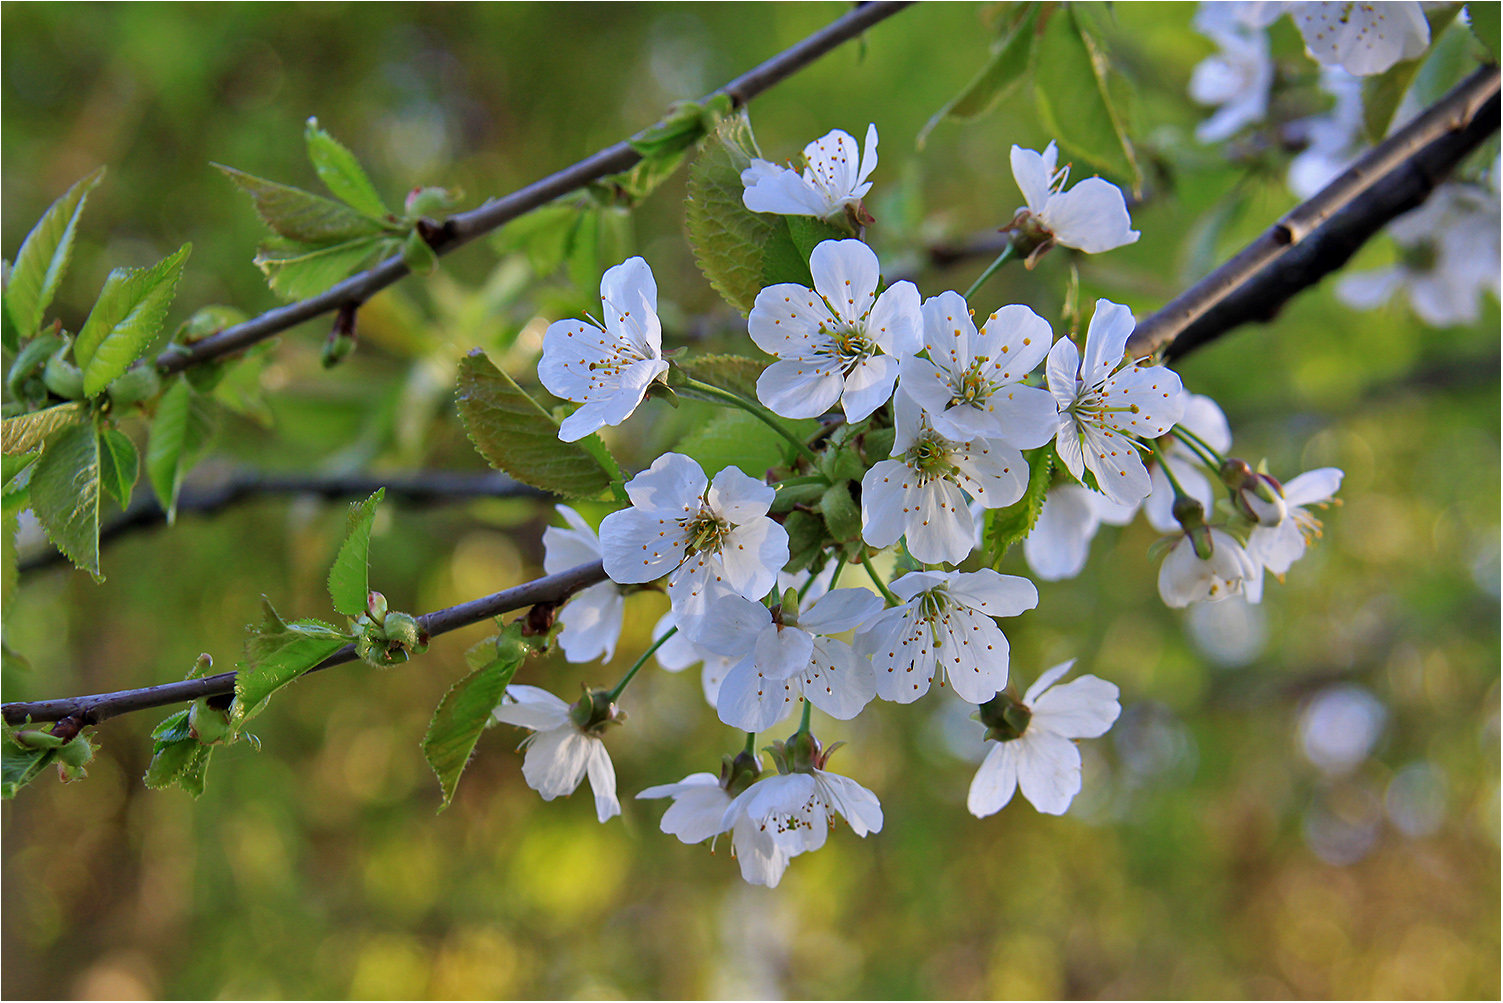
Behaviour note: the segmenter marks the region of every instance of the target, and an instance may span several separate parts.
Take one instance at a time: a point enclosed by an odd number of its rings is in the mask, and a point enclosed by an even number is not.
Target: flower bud
[[[743,751],[733,757],[727,755],[723,757],[720,780],[721,787],[733,798],[743,792],[760,777],[762,771],[759,760],[754,754]]]
[[[1172,511],[1174,517],[1181,525],[1190,540],[1197,557],[1202,560],[1209,560],[1213,551],[1211,533],[1204,521],[1204,508],[1197,499],[1184,495],[1180,495],[1175,498]]]
[[[383,594],[371,589],[368,593],[367,602],[367,613],[371,621],[378,625],[384,624],[387,612],[387,602]]]
[[[428,631],[424,629],[418,620],[410,614],[397,611],[386,612],[383,629],[390,644],[398,644],[409,653],[420,654],[426,651],[430,637]]]
[[[1031,710],[1007,692],[1002,692],[986,703],[980,705],[977,717],[987,728],[985,739],[1003,742],[1019,738],[1026,730],[1031,719]]]
[[[611,699],[607,690],[587,690],[579,701],[570,706],[569,718],[582,733],[599,735],[610,723],[620,723],[626,716]]]
[[[117,406],[128,406],[154,397],[161,391],[161,380],[154,366],[149,361],[145,364],[134,366],[113,381],[108,388],[108,394],[112,402]]]
[[[408,219],[430,217],[447,212],[457,206],[463,198],[463,192],[457,189],[451,191],[440,186],[414,187],[407,195],[404,206],[404,210]]]
[[[790,772],[809,773],[820,764],[821,743],[808,731],[798,731],[784,743],[784,753]]]

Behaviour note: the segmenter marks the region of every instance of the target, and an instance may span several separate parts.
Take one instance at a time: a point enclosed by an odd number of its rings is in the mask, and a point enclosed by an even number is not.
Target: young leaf
[[[799,216],[790,215],[782,217],[787,228],[791,241],[798,251],[803,260],[806,273],[808,262],[814,249],[819,243],[828,240],[837,240],[849,238],[852,234],[824,220],[809,216]]]
[[[336,197],[362,214],[384,221],[390,214],[356,158],[350,151],[319,126],[316,117],[310,117],[306,122],[305,136],[309,157],[322,182]]]
[[[1039,4],[1026,2],[1023,14],[1009,33],[994,44],[987,62],[965,87],[928,120],[918,135],[916,142],[919,149],[923,148],[930,132],[943,120],[971,120],[983,115],[1011,93],[1022,80],[1029,65]]]
[[[461,361],[456,402],[470,440],[491,465],[520,481],[568,497],[594,497],[609,487],[610,475],[579,444],[563,442],[558,438],[558,423],[478,349]]]
[[[459,681],[446,693],[435,712],[422,743],[424,754],[440,783],[443,796],[440,812],[451,802],[461,775],[481,734],[491,721],[491,713],[500,703],[506,689],[527,654],[528,646],[521,636],[521,620],[507,626],[494,641],[494,657]]]
[[[146,458],[147,473],[157,498],[166,512],[169,525],[175,521],[177,499],[185,476],[202,454],[214,430],[213,412],[208,400],[197,392],[186,378],[177,378],[162,396],[152,423]]]
[[[303,299],[318,295],[375,259],[384,257],[400,247],[400,241],[378,235],[360,237],[341,243],[310,249],[308,245],[269,245],[261,248],[253,261],[267,277],[269,286],[279,295],[290,300]]]
[[[752,400],[757,400],[756,385],[758,379],[767,366],[767,362],[735,355],[692,355],[675,361],[676,366],[692,378],[718,388],[731,391]],[[680,385],[674,387],[676,393],[687,399],[703,399],[719,404],[719,399],[703,396],[692,388]]]
[[[87,571],[98,581],[104,581],[100,573],[98,544],[100,477],[99,439],[93,424],[73,425],[55,438],[35,466],[30,485],[30,505],[52,541],[75,566]]]
[[[104,176],[102,167],[76,183],[51,205],[25,239],[12,266],[3,297],[4,312],[17,337],[29,337],[36,332],[68,266],[77,224],[88,195]],[[13,353],[19,346],[8,338],[5,347]]]
[[[30,783],[56,755],[56,750],[49,748],[32,748],[21,745],[7,733],[0,741],[0,799],[13,799],[20,789]]]
[[[91,397],[101,392],[142,354],[161,328],[184,264],[191,250],[191,244],[187,244],[152,267],[137,270],[117,269],[111,272],[74,344],[74,358],[84,374],[84,393]]]
[[[139,457],[136,448],[131,440],[117,429],[106,426],[99,431],[100,480],[104,490],[115,499],[122,509],[128,505],[131,493],[139,472]]]
[[[83,405],[78,402],[68,402],[28,414],[4,419],[0,424],[0,443],[6,456],[26,453],[42,448],[47,440],[53,433],[82,421],[85,416]]]
[[[564,262],[581,208],[576,202],[557,202],[540,207],[501,227],[492,239],[494,248],[501,253],[524,251],[534,274],[540,278],[552,275]]]
[[[382,233],[385,228],[383,224],[341,203],[289,186],[266,180],[226,166],[214,164],[253,199],[258,214],[266,225],[279,236],[300,243],[314,245],[336,244]]]
[[[1497,61],[1503,53],[1500,48],[1500,10],[1503,6],[1496,2],[1468,2],[1466,6],[1470,27],[1475,36],[1485,47],[1493,60]]]
[[[1102,170],[1128,180],[1136,191],[1142,184],[1141,171],[1109,86],[1107,61],[1098,41],[1084,29],[1075,7],[1062,5],[1056,7],[1034,46],[1034,84],[1036,101],[1043,123],[1067,151],[1082,157]]]
[[[158,741],[154,748],[152,758],[143,777],[144,786],[153,789],[164,789],[178,785],[196,800],[204,791],[206,769],[214,747],[202,745],[192,738],[188,738],[167,742]]]
[[[384,497],[384,487],[365,500],[351,505],[348,515],[346,536],[328,575],[327,585],[335,610],[347,616],[356,617],[366,610],[369,587],[368,580],[368,559],[370,538],[376,510]]]
[[[705,141],[701,153],[690,167],[686,216],[689,239],[701,271],[727,302],[744,314],[749,314],[764,281],[763,250],[782,225],[778,217],[750,212],[742,201],[744,187],[739,176],[757,152],[748,117],[743,112],[724,118]]]
[[[317,621],[305,620],[288,623],[282,621],[268,600],[263,596],[263,620],[246,641],[243,661],[236,676],[231,725],[237,732],[252,718],[263,710],[268,699],[276,692],[321,662],[351,640],[349,636]]]
[[[987,556],[993,565],[997,564],[1011,546],[1023,540],[1032,531],[1041,510],[1050,483],[1054,457],[1053,446],[1047,446],[1028,453],[1029,478],[1023,497],[1011,505],[990,511],[987,520]]]
[[[681,441],[676,450],[696,460],[710,477],[727,466],[736,466],[746,473],[759,477],[768,469],[785,464],[788,460],[785,450],[793,449],[783,439],[769,434],[765,425],[744,411],[728,409],[717,414]],[[784,424],[799,437],[811,436],[820,426],[816,419],[794,420]]]

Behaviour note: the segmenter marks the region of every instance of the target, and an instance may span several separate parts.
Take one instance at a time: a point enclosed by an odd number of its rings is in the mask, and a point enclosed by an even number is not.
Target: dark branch
[[[1243,324],[1269,321],[1289,299],[1345,264],[1356,250],[1395,217],[1418,206],[1466,156],[1499,128],[1499,69],[1492,65],[1480,68],[1424,113],[1363,156],[1314,197],[1296,207],[1240,253],[1137,325],[1126,347],[1137,358],[1162,350],[1173,360]]]
[[[111,693],[27,703],[9,703],[0,708],[7,724],[18,725],[29,719],[35,722],[59,721],[68,718],[93,726],[120,714],[234,692],[235,672],[226,672],[211,676]],[[434,636],[504,613],[543,603],[560,603],[579,591],[607,579],[601,563],[597,562],[539,579],[478,599],[420,616],[419,621]],[[357,659],[353,645],[347,645],[308,671],[315,672]]]
[[[165,375],[242,350],[312,318],[350,304],[360,305],[410,272],[398,255],[344,280],[318,296],[276,308],[191,345],[165,351],[154,360],[159,371]],[[601,178],[627,170],[642,158],[625,140],[601,150],[567,168],[505,196],[448,219],[430,244],[440,256],[489,232],[522,215]],[[863,4],[792,47],[707,95],[705,100],[723,93],[738,107],[875,24],[908,6],[913,0],[888,0]]]
[[[310,495],[326,499],[363,498],[384,487],[389,500],[401,500],[411,504],[432,504],[472,498],[523,497],[549,498],[551,494],[518,482],[500,472],[471,473],[448,471],[429,471],[403,475],[358,474],[338,475],[278,474],[240,468],[220,477],[207,477],[183,488],[178,500],[178,513],[210,514],[251,498],[267,495]],[[132,532],[165,524],[166,513],[151,494],[143,491],[120,516],[100,529],[100,546]],[[22,574],[66,563],[66,557],[52,547],[21,560],[17,569]]]

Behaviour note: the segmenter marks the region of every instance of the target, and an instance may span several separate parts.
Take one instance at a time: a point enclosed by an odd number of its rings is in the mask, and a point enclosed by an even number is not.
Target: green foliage
[[[759,153],[747,115],[743,112],[724,118],[707,139],[690,169],[686,213],[688,236],[699,267],[715,289],[732,306],[748,315],[764,281],[763,248],[774,239],[781,224],[779,217],[752,212],[744,207],[741,173]]]
[[[1054,9],[1034,46],[1034,85],[1036,102],[1042,123],[1067,152],[1084,158],[1099,169],[1131,184],[1135,191],[1142,186],[1142,174],[1109,78],[1111,72],[1100,40],[1090,32],[1076,5],[1060,5]]]
[[[48,764],[56,764],[62,782],[80,779],[88,774],[84,767],[94,758],[95,748],[89,738],[79,733],[69,741],[38,730],[15,730],[7,728],[0,742],[0,799],[12,799],[21,788],[33,781]]]
[[[36,333],[68,267],[78,222],[89,194],[105,175],[102,167],[77,182],[47,210],[25,239],[11,268],[0,305],[0,313],[3,317],[3,343],[6,351],[17,352],[20,340]]]
[[[736,394],[751,400],[757,400],[757,380],[766,367],[767,362],[741,356],[712,354],[708,355],[689,355],[673,361],[675,366],[693,379]],[[719,399],[705,395],[691,386],[674,383],[673,388],[680,397],[709,401],[718,404],[722,403]]]
[[[1503,54],[1503,47],[1500,47],[1500,9],[1503,5],[1495,0],[1491,2],[1472,2],[1465,4],[1471,29],[1476,38],[1485,46],[1492,59],[1496,62]]]
[[[526,254],[530,267],[538,277],[552,275],[569,255],[570,244],[582,207],[572,200],[568,202],[557,202],[542,206],[508,223],[499,229],[492,238],[492,244],[500,253],[521,252]]]
[[[793,446],[781,438],[772,435],[761,422],[746,412],[735,409],[725,409],[701,425],[676,446],[675,450],[696,459],[710,477],[725,467],[734,466],[758,478],[767,470],[788,464],[792,459]],[[819,423],[816,419],[783,420],[784,425],[797,436],[806,438],[818,431]]]
[[[110,273],[73,346],[74,357],[83,372],[85,395],[92,397],[101,392],[139,358],[160,330],[175,293],[176,285],[192,245],[186,243],[178,251],[147,269],[116,269]]]
[[[196,800],[203,793],[207,766],[213,750],[211,746],[200,744],[193,735],[189,723],[189,710],[184,709],[168,716],[152,731],[153,755],[142,780],[148,788],[162,789],[178,785]]]
[[[262,711],[271,696],[334,653],[351,640],[350,636],[316,620],[307,619],[286,623],[278,615],[268,599],[262,596],[263,618],[261,625],[251,628],[251,635],[245,643],[243,660],[237,672],[231,724],[237,734],[246,723]]]
[[[261,178],[228,166],[215,164],[222,172],[253,200],[257,213],[269,229],[286,240],[305,245],[328,246],[380,235],[386,229],[382,222],[339,202],[287,185]]]
[[[475,646],[470,652],[484,652],[481,663],[449,689],[436,709],[422,743],[424,754],[440,783],[443,797],[440,812],[451,802],[461,775],[481,734],[491,721],[491,715],[530,649],[521,636],[522,620],[517,620],[504,628],[500,634]]]
[[[313,246],[273,240],[262,246],[253,260],[266,277],[271,288],[285,299],[303,299],[319,294],[349,275],[394,252],[402,241],[378,236],[366,236],[326,246]]]
[[[156,414],[152,422],[146,457],[147,473],[155,494],[166,513],[169,525],[175,521],[177,501],[185,475],[202,456],[214,431],[214,417],[208,400],[196,391],[188,379],[180,377],[173,381],[159,401]]]
[[[3,446],[3,453],[8,456],[26,453],[43,448],[48,439],[55,433],[85,420],[87,413],[83,405],[77,402],[68,402],[27,414],[4,419],[0,424],[0,442]]]
[[[491,465],[517,480],[567,497],[584,498],[597,496],[608,488],[612,475],[580,445],[558,440],[558,423],[507,375],[496,368],[478,348],[460,363],[456,402],[469,439]]]
[[[988,60],[966,86],[929,119],[920,131],[916,141],[919,149],[923,148],[930,133],[943,120],[968,121],[982,116],[1014,92],[1030,66],[1039,7],[1039,3],[1027,2],[1018,5],[1018,14],[1012,28],[993,45]]]
[[[368,575],[368,560],[371,531],[377,509],[384,497],[384,487],[362,502],[352,504],[349,509],[346,536],[328,575],[327,586],[335,609],[346,616],[355,617],[366,611],[369,588]]]
[[[332,194],[357,211],[378,220],[383,220],[391,216],[363,169],[352,153],[318,125],[317,117],[310,117],[306,122],[305,137],[309,157],[320,179]]]
[[[104,581],[99,566],[98,530],[101,479],[99,437],[94,424],[72,425],[53,439],[36,464],[30,483],[30,504],[51,540],[75,566],[87,571],[98,581]]]
[[[1369,142],[1376,143],[1386,137],[1401,101],[1413,82],[1429,51],[1415,59],[1400,61],[1381,74],[1364,78],[1362,82],[1362,102],[1363,122]],[[1438,40],[1458,14],[1460,8],[1453,4],[1425,13],[1432,41]]]
[[[1052,444],[1028,453],[1029,477],[1023,496],[1012,505],[988,511],[986,523],[986,559],[993,567],[999,562],[1010,547],[1022,541],[1032,530],[1041,511],[1050,483],[1055,457]]]
[[[23,746],[12,737],[12,733],[8,729],[0,742],[0,799],[8,800],[14,798],[18,791],[34,780],[52,759],[55,753],[54,749]]]
[[[131,493],[139,472],[139,455],[132,441],[112,425],[99,428],[99,460],[100,482],[104,490],[123,508],[129,504]]]

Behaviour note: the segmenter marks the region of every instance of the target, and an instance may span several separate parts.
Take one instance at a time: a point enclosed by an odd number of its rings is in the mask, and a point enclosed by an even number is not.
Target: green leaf
[[[1423,55],[1414,59],[1398,62],[1381,74],[1364,78],[1362,84],[1363,123],[1369,140],[1374,143],[1381,142],[1386,137],[1400,103],[1410,87],[1424,60]],[[1437,40],[1460,12],[1454,4],[1426,13],[1432,41]]]
[[[757,400],[757,381],[769,362],[735,355],[693,355],[675,360],[674,364],[690,377],[718,388],[731,391],[752,400]],[[690,386],[674,385],[675,392],[686,399],[706,400],[718,404],[724,403],[717,398],[704,396]]]
[[[73,425],[57,437],[37,462],[30,483],[30,505],[52,541],[74,565],[89,572],[97,581],[101,581],[98,544],[100,481],[99,439],[93,424]]]
[[[178,785],[196,800],[204,791],[206,770],[213,751],[212,747],[202,745],[190,737],[186,739],[163,744],[158,742],[143,779],[145,786],[154,789],[164,789]]]
[[[319,126],[316,117],[310,117],[306,122],[305,137],[309,157],[323,184],[339,199],[362,214],[384,221],[390,214],[358,161],[350,151]]]
[[[246,641],[243,660],[236,677],[231,725],[237,732],[252,718],[261,712],[272,695],[351,641],[349,636],[315,620],[283,622],[268,600],[262,596],[263,621]]]
[[[741,410],[726,410],[717,414],[680,442],[675,450],[697,460],[710,478],[725,467],[736,466],[749,475],[760,478],[766,470],[786,464],[793,447],[780,437],[776,436],[757,419]],[[816,419],[784,420],[785,427],[801,438],[811,437],[820,426]]]
[[[68,402],[28,414],[4,419],[0,424],[0,445],[5,455],[17,455],[42,448],[48,438],[58,431],[83,421],[85,416],[84,406],[78,402]]]
[[[188,709],[184,709],[173,713],[158,724],[151,733],[151,737],[160,745],[191,738],[191,734]]]
[[[456,402],[469,438],[483,457],[494,467],[520,481],[568,497],[595,497],[608,487],[611,476],[579,445],[558,440],[558,423],[507,375],[496,368],[478,348],[461,361]]]
[[[508,625],[495,640],[493,659],[471,672],[449,689],[436,709],[422,743],[423,751],[442,788],[443,800],[440,811],[451,803],[461,775],[481,734],[491,721],[491,715],[529,650],[521,635],[521,620]]]
[[[115,499],[123,510],[129,503],[131,493],[139,472],[139,457],[137,449],[131,440],[116,428],[107,426],[99,430],[100,481],[105,492]]]
[[[533,272],[540,278],[550,276],[563,264],[568,252],[570,239],[582,209],[575,201],[545,205],[508,223],[497,231],[491,242],[497,251],[503,253],[524,251]]]
[[[1485,46],[1493,60],[1498,61],[1503,52],[1500,48],[1500,6],[1500,2],[1471,2],[1466,4],[1466,8],[1471,29],[1476,38]]]
[[[1025,3],[1022,16],[1009,33],[993,44],[988,60],[967,85],[928,120],[918,135],[916,142],[919,149],[923,149],[929,134],[942,120],[971,120],[983,115],[1012,93],[1021,82],[1030,64],[1038,10],[1038,3]]]
[[[815,248],[818,244],[827,240],[837,240],[851,238],[852,234],[824,220],[809,216],[786,215],[782,217],[788,231],[790,239],[802,258],[805,265],[805,270]]]
[[[268,227],[281,237],[299,243],[318,246],[348,242],[357,238],[379,235],[386,229],[385,225],[341,203],[289,186],[263,179],[223,165],[214,164],[253,199],[257,213]]]
[[[147,473],[157,498],[166,512],[169,525],[175,522],[177,500],[185,475],[202,455],[214,430],[213,411],[208,399],[198,393],[187,379],[178,377],[162,396],[152,423],[146,458]]]
[[[688,236],[700,270],[728,303],[748,315],[763,284],[763,249],[774,237],[781,223],[778,217],[750,212],[742,201],[744,187],[739,176],[758,152],[747,116],[743,112],[724,118],[706,140],[701,152],[690,168],[686,206]]]
[[[7,733],[0,741],[0,799],[13,799],[20,789],[30,783],[55,758],[56,750],[48,748],[31,748],[21,745]]]
[[[140,357],[162,326],[184,264],[191,250],[191,244],[186,244],[178,251],[147,269],[117,269],[111,272],[74,344],[74,358],[84,374],[84,393],[91,397],[101,392]]]
[[[987,519],[987,555],[993,566],[999,562],[1011,546],[1021,541],[1032,531],[1043,505],[1046,493],[1050,485],[1054,459],[1054,451],[1051,445],[1027,453],[1029,476],[1023,497],[1012,505],[989,511]]]
[[[76,183],[51,205],[27,236],[16,256],[3,296],[3,306],[17,337],[29,337],[37,331],[68,266],[77,225],[88,195],[104,176],[102,167]],[[14,352],[18,345],[8,340],[5,347]]]
[[[347,616],[356,617],[366,610],[369,589],[368,576],[369,543],[376,511],[384,496],[384,488],[380,488],[365,501],[351,504],[348,515],[346,536],[328,575],[327,585],[335,610]]]
[[[1034,46],[1034,85],[1036,101],[1042,121],[1066,151],[1082,157],[1101,170],[1130,182],[1135,191],[1142,186],[1141,171],[1120,114],[1112,98],[1107,60],[1099,42],[1084,30],[1074,6],[1057,5]]]
[[[404,264],[415,274],[422,276],[431,276],[438,266],[438,258],[433,249],[415,228],[404,239],[401,246],[401,253]]]
[[[290,300],[305,299],[320,294],[377,258],[384,258],[400,246],[400,241],[383,236],[364,236],[341,243],[310,249],[309,245],[268,245],[259,250],[253,261],[267,277],[269,286],[279,295]]]

